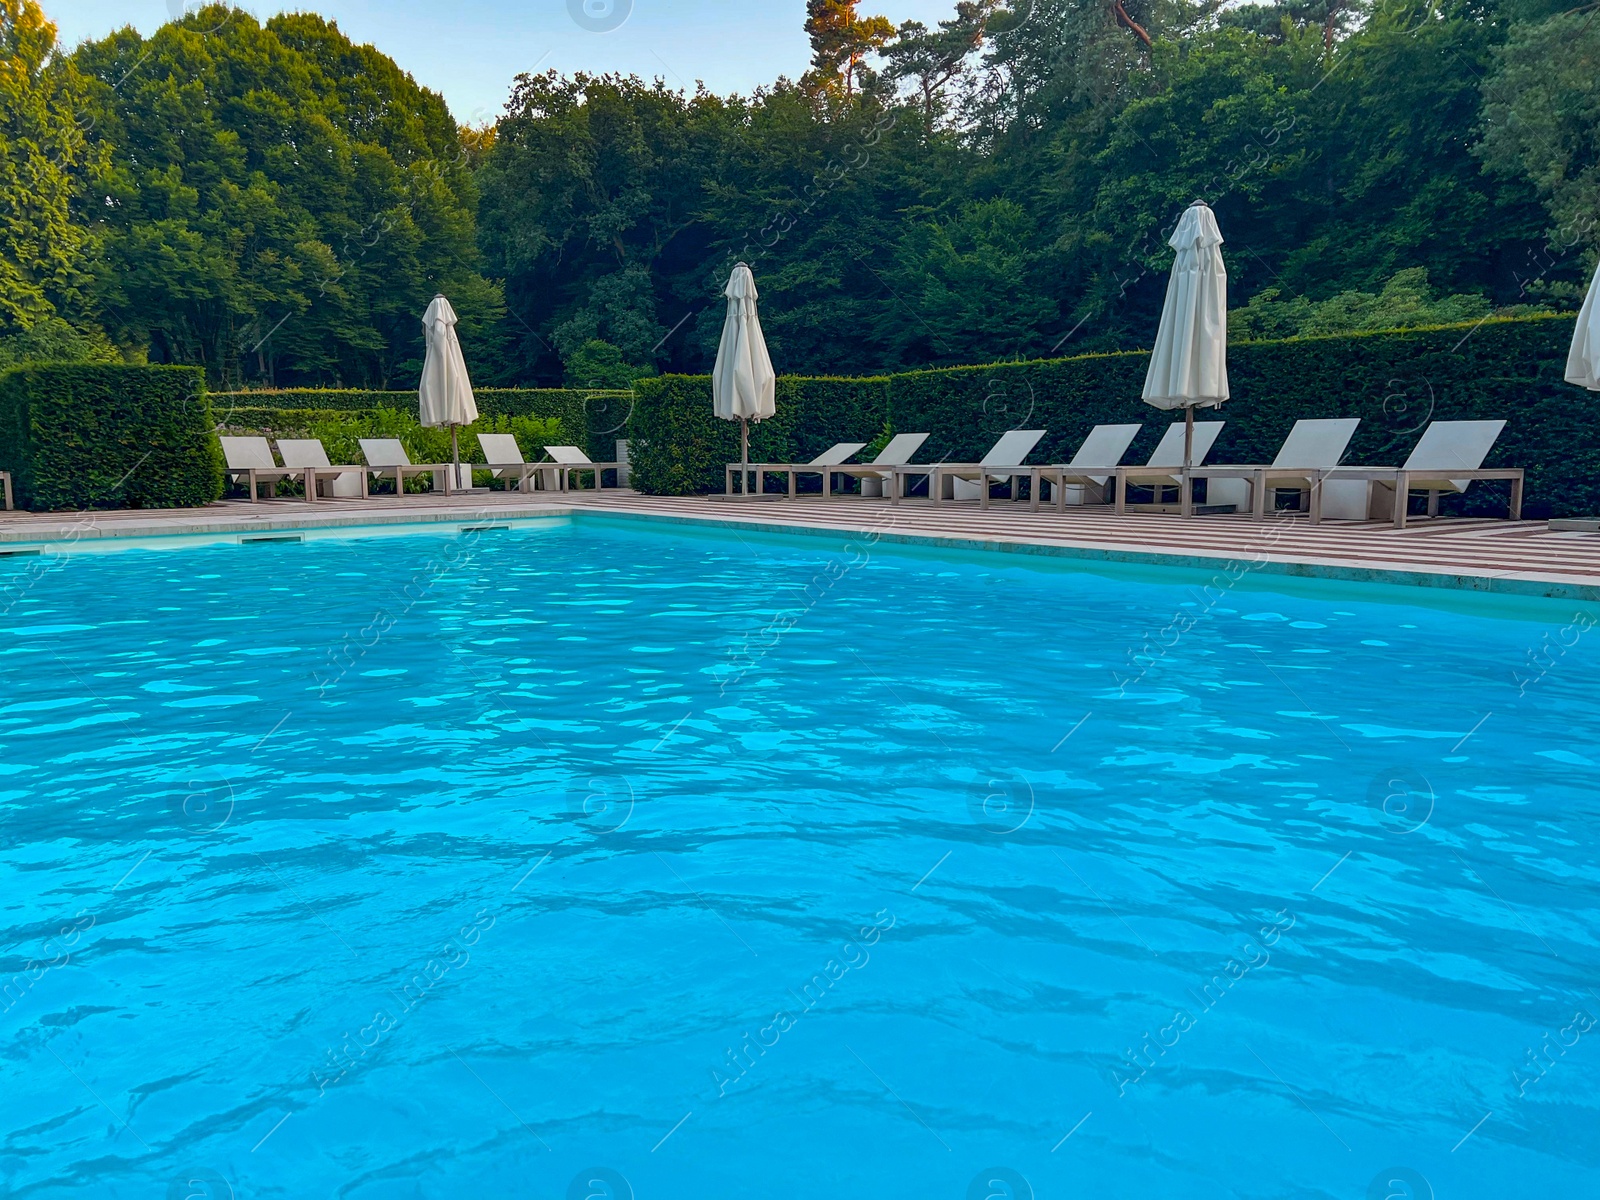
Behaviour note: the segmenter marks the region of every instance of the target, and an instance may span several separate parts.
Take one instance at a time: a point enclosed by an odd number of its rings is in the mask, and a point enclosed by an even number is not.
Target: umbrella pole
[[[458,442],[458,425],[451,424],[452,448],[452,469],[451,490],[458,488],[460,484],[460,462]]]
[[[741,490],[747,499],[750,494],[750,483],[748,465],[748,418],[741,418]]]
[[[1189,473],[1192,465],[1192,452],[1194,429],[1194,405],[1186,406],[1184,457],[1183,470],[1181,478],[1180,513],[1184,517],[1192,516],[1193,511],[1192,500],[1192,490]]]

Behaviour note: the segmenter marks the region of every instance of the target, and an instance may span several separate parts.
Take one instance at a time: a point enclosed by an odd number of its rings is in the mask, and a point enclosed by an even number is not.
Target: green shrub
[[[632,481],[638,490],[654,494],[678,495],[721,491],[725,485],[725,464],[740,461],[740,422],[719,420],[712,412],[710,376],[668,376],[639,382],[634,388],[637,400],[625,435],[631,439]],[[888,378],[856,379],[781,377],[776,382],[776,416],[750,425],[750,461],[806,461],[842,440],[868,442],[878,436],[888,418]]]
[[[638,379],[652,377],[657,373],[651,366],[637,366],[626,361],[618,347],[599,339],[590,339],[564,357],[563,370],[564,380],[570,388],[629,390]]]
[[[1485,465],[1526,467],[1528,516],[1600,513],[1600,398],[1563,382],[1572,318],[1536,316],[1436,328],[1243,343],[1229,347],[1230,402],[1200,419],[1227,422],[1209,462],[1269,462],[1297,418],[1349,416],[1363,419],[1345,462],[1384,465],[1400,464],[1431,419],[1505,418],[1508,424]],[[837,441],[874,439],[887,419],[896,432],[930,432],[918,461],[975,461],[1008,428],[1047,429],[1030,462],[1066,462],[1095,423],[1143,423],[1126,462],[1146,459],[1171,417],[1139,400],[1149,354],[1132,352],[912,372],[872,379],[836,380],[780,377],[776,418],[752,427],[752,459],[803,461]],[[713,418],[709,377],[676,377],[641,382],[632,423],[634,482],[641,490],[661,494],[691,494],[722,490],[724,464],[738,460],[738,424]],[[1455,504],[1458,512],[1494,512],[1503,501],[1503,485],[1478,485]]]
[[[74,326],[60,317],[47,317],[27,329],[0,336],[0,371],[20,366],[79,363],[121,364],[128,361],[98,328]]]
[[[19,504],[37,511],[204,506],[222,494],[222,459],[201,369],[188,367],[81,364],[19,368],[0,376],[0,468],[12,472]]]

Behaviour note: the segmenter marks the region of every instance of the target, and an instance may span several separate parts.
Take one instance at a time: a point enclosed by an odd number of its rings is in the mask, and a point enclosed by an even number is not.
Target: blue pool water
[[[1592,1196],[1600,1179],[1597,826],[1600,636],[1568,603],[1459,601],[1437,594],[1246,577],[1207,594],[1200,575],[1111,569],[598,519],[574,525],[11,559],[0,570],[0,1195],[138,1197],[1348,1197]]]

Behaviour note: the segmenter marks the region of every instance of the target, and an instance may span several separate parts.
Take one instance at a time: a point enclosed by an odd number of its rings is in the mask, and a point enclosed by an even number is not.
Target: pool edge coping
[[[1478,574],[1357,565],[1312,558],[1276,558],[1269,556],[1242,559],[1235,555],[1114,549],[1070,544],[845,527],[649,512],[579,509],[571,510],[576,517],[606,517],[702,527],[755,530],[766,533],[815,533],[849,540],[862,537],[893,543],[1120,564],[1212,570],[1244,561],[1251,572],[1288,577],[1416,587],[1431,590],[1600,602],[1600,586],[1533,574]]]
[[[0,546],[52,546],[86,540],[228,537],[312,529],[329,530],[401,525],[431,526],[493,521],[586,520],[591,518],[781,534],[810,534],[844,539],[863,538],[895,544],[1116,564],[1210,570],[1246,563],[1251,573],[1291,578],[1332,580],[1480,594],[1600,602],[1600,584],[1529,572],[1480,573],[1361,565],[1307,556],[1291,557],[1261,553],[1246,559],[1236,554],[1113,548],[1069,543],[876,528],[867,520],[854,525],[735,518],[714,514],[670,513],[623,507],[602,508],[566,503],[549,505],[422,508],[394,512],[262,514],[204,519],[170,516],[141,520],[124,516],[99,526],[88,513],[90,527],[79,533],[60,525],[44,531],[0,526]]]

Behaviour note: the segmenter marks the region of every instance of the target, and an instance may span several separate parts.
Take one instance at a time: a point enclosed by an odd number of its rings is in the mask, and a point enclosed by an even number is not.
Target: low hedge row
[[[0,376],[0,469],[11,472],[19,506],[38,511],[202,506],[222,496],[223,464],[202,369],[176,366],[94,365],[49,365],[15,369]]]
[[[1563,382],[1572,318],[1562,316],[1492,320],[1481,324],[1240,344],[1229,348],[1230,400],[1219,412],[1200,416],[1227,422],[1209,462],[1269,462],[1297,418],[1355,416],[1363,419],[1345,462],[1393,465],[1403,461],[1430,419],[1506,418],[1507,426],[1485,465],[1527,468],[1527,516],[1600,513],[1600,397]],[[917,461],[976,461],[1008,428],[1048,429],[1030,462],[1066,462],[1094,424],[1136,422],[1145,425],[1125,461],[1143,461],[1171,418],[1139,400],[1149,353],[1129,352],[914,372],[867,379],[780,378],[775,419],[751,426],[752,460],[804,461],[839,441],[872,441],[884,428],[931,433]],[[636,487],[657,494],[707,493],[724,488],[724,464],[738,460],[738,425],[712,417],[709,377],[671,376],[641,381],[629,430]],[[1503,490],[1487,484],[1470,490],[1461,511],[1495,511]]]
[[[629,391],[570,389],[514,389],[474,388],[475,399],[483,416],[529,417],[560,421],[570,442],[584,447],[591,457],[608,461],[614,457],[614,440],[626,437],[625,429],[632,415],[633,397]],[[386,391],[351,389],[279,389],[214,394],[213,399],[219,422],[235,427],[242,425],[240,414],[276,410],[373,412],[382,409],[415,415],[418,409],[417,391]]]

